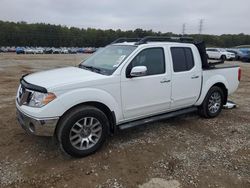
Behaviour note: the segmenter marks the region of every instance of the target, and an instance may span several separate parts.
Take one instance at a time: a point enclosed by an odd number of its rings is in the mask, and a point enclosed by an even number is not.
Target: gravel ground
[[[81,159],[73,159],[66,156],[61,153],[52,138],[31,136],[27,135],[19,126],[15,118],[15,95],[21,74],[70,65],[74,66],[87,56],[85,55],[28,55],[0,54],[0,116],[0,187],[74,187],[115,188],[134,187],[145,188],[214,187],[237,188],[250,187],[250,65],[238,62],[225,62],[229,64],[238,64],[242,67],[243,75],[239,90],[229,98],[238,104],[238,108],[223,110],[219,117],[212,119],[202,119],[195,113],[120,132],[114,136],[110,137],[102,149],[95,154]]]

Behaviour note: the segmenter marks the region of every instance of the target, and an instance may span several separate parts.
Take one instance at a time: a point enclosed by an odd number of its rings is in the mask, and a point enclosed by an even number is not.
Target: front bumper
[[[228,61],[229,60],[231,60],[235,59],[235,56],[234,55],[231,55],[227,56]]]
[[[36,118],[28,115],[23,112],[17,108],[16,115],[17,113],[17,119],[19,123],[25,131],[31,134],[41,136],[53,136],[55,131],[56,126],[59,119],[59,117],[49,118]]]

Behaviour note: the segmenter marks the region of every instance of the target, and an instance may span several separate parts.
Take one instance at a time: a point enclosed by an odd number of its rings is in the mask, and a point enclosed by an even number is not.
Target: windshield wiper
[[[100,73],[101,71],[101,69],[91,66],[80,64],[79,67],[84,69],[89,70],[93,72]]]

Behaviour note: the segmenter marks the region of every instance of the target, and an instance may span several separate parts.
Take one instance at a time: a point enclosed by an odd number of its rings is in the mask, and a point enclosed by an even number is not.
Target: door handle
[[[164,80],[160,81],[160,83],[167,83],[171,81],[167,79],[162,79]]]
[[[197,75],[195,75],[190,78],[192,79],[196,79],[200,77]]]

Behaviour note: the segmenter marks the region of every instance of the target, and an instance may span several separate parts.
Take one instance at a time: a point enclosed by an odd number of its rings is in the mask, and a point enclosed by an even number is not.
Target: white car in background
[[[34,54],[43,54],[44,53],[44,49],[39,47],[40,48],[35,48],[34,50]]]
[[[52,48],[52,54],[61,54],[61,49],[59,48]]]
[[[32,48],[28,48],[30,47],[27,48],[24,50],[25,54],[35,54],[34,49]]]
[[[208,59],[219,59],[224,61],[225,60],[231,60],[235,59],[235,54],[227,51],[225,49],[219,48],[206,48],[206,51]]]
[[[61,54],[68,54],[69,52],[67,48],[61,48]]]
[[[40,47],[39,48],[29,47],[24,50],[25,54],[43,54],[44,53],[44,49]]]

